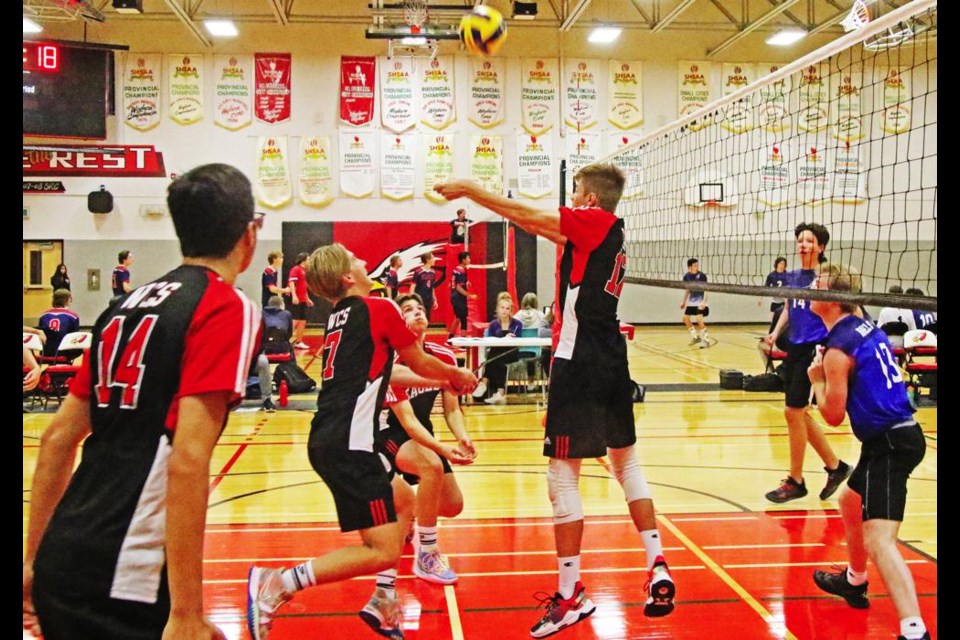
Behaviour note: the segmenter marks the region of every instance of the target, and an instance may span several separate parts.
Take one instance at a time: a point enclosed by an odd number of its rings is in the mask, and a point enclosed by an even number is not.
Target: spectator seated
[[[46,400],[56,398],[59,404],[68,391],[70,383],[80,370],[80,366],[74,364],[74,360],[90,348],[92,341],[92,334],[88,332],[74,332],[63,336],[56,353],[55,358],[59,361],[65,362],[67,364],[51,364],[44,369],[38,388]]]

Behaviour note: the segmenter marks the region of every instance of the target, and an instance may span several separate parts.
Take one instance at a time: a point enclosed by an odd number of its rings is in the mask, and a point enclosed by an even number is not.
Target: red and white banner
[[[569,59],[565,61],[564,78],[564,122],[575,131],[582,131],[597,124],[599,115],[599,102],[598,85],[600,77],[600,64],[598,60],[582,59]]]
[[[826,128],[828,124],[828,114],[827,105],[829,94],[825,76],[829,71],[829,62],[809,66],[800,72],[798,88],[799,101],[798,122],[798,130],[802,132],[815,132]]]
[[[419,112],[415,88],[415,72],[414,59],[410,57],[397,57],[392,59],[380,58],[381,123],[385,129],[396,133],[400,133],[415,126]]]
[[[413,197],[415,189],[414,154],[415,142],[415,134],[411,133],[399,135],[383,131],[380,142],[381,155],[380,170],[380,189],[383,196],[392,200],[403,200]]]
[[[160,98],[162,67],[162,54],[135,54],[127,52],[123,57],[124,63],[122,83],[123,118],[126,125],[140,131],[147,131],[157,126],[160,121]]]
[[[683,117],[694,112],[712,101],[711,83],[712,63],[704,61],[679,61],[678,66],[678,117]],[[697,130],[710,125],[710,118],[704,118],[699,122],[690,125],[690,129]]]
[[[912,96],[912,90],[909,74],[903,74],[901,69],[892,67],[878,69],[874,72],[880,74],[884,81],[874,84],[882,90],[882,96],[879,96],[879,100],[875,99],[874,104],[881,104],[883,109],[880,124],[882,133],[900,134],[910,131],[912,124],[911,106]]]
[[[557,125],[557,87],[558,63],[557,59],[523,58],[521,62],[521,96],[522,126],[529,134],[542,135]]]
[[[582,168],[597,161],[602,155],[600,134],[583,132],[578,134],[566,135],[567,177],[566,192],[569,203],[573,193],[573,180],[577,172]]]
[[[517,178],[518,182],[517,191],[519,195],[535,199],[550,195],[554,190],[555,185],[552,140],[552,133],[540,136],[519,132],[517,136]]]
[[[299,192],[301,203],[311,206],[324,206],[330,203],[334,198],[330,157],[331,157],[331,142],[329,136],[303,136],[300,143],[300,159]]]
[[[608,121],[618,128],[626,130],[634,128],[643,124],[642,79],[642,65],[639,61],[609,60],[608,90],[609,107],[608,116]]]
[[[256,163],[256,173],[254,181],[254,193],[258,202],[270,208],[277,208],[287,204],[292,200],[292,189],[287,150],[287,136],[262,136],[258,138]]]
[[[441,56],[422,64],[418,70],[420,89],[420,122],[436,130],[444,129],[456,120],[454,92],[454,68],[452,56]]]
[[[341,131],[339,135],[339,159],[340,190],[343,194],[356,198],[363,198],[370,197],[374,193],[376,173],[376,159],[375,136],[374,131]]]
[[[623,192],[622,200],[628,200],[636,198],[642,195],[644,190],[643,173],[643,150],[639,148],[634,148],[630,151],[619,153],[616,162],[618,167],[625,173],[626,181]],[[620,150],[632,144],[640,139],[642,132],[632,132],[632,133],[613,131],[608,133],[607,142],[607,153],[612,153]]]
[[[723,116],[719,123],[722,128],[736,134],[741,134],[751,130],[756,127],[754,109],[750,101],[745,100],[736,102],[725,107]],[[721,91],[724,96],[733,93],[756,79],[756,69],[753,64],[739,63],[723,63],[721,67]]]
[[[434,134],[424,133],[421,139],[424,152],[424,196],[435,203],[445,203],[446,199],[432,190],[435,184],[447,182],[454,179],[454,134]]]
[[[199,54],[167,54],[167,62],[168,112],[171,119],[175,122],[182,125],[189,125],[200,121],[204,118],[203,85],[202,69],[203,65],[203,56]]]
[[[470,175],[472,180],[480,184],[486,191],[498,195],[503,195],[503,151],[502,136],[485,134],[471,135],[471,156]]]
[[[340,97],[339,118],[342,123],[353,126],[362,126],[370,124],[373,119],[375,100],[376,61],[375,57],[341,56],[340,81]]]
[[[215,124],[229,130],[237,130],[252,124],[252,101],[251,80],[253,69],[251,56],[218,54],[214,56],[215,89],[214,96]]]
[[[757,118],[758,126],[765,131],[772,133],[789,133],[791,126],[791,118],[788,112],[788,102],[790,93],[792,89],[792,78],[788,76],[787,78],[765,86],[759,89],[760,103],[757,108]],[[758,75],[762,77],[778,70],[782,66],[777,63],[757,63]]]
[[[861,116],[861,96],[863,80],[862,71],[846,71],[833,74],[830,79],[832,120],[833,126],[833,137],[843,142],[850,142],[862,139],[864,135]]]
[[[156,151],[152,145],[111,146],[107,147],[80,145],[57,145],[56,150],[23,150],[22,165],[22,177],[49,176],[126,177],[166,177],[162,154]]]
[[[291,93],[292,89],[291,68],[291,55],[287,53],[255,53],[254,58],[254,67],[255,71],[254,80],[254,109],[256,119],[269,124],[275,124],[289,120],[291,116]]]
[[[474,56],[469,58],[469,73],[470,95],[468,121],[482,128],[490,128],[503,122],[504,116],[504,88],[506,79],[505,70],[505,63],[503,58],[482,58]]]

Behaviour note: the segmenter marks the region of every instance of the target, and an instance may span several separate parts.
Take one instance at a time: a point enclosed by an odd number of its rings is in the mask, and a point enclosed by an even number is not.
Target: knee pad
[[[549,496],[552,505],[555,524],[563,524],[583,519],[583,509],[578,486],[581,462],[580,460],[558,459],[551,458],[547,469],[547,480]]]
[[[616,478],[623,490],[627,503],[642,499],[652,499],[652,492],[642,472],[634,447],[628,447],[623,449],[608,449],[612,469]]]

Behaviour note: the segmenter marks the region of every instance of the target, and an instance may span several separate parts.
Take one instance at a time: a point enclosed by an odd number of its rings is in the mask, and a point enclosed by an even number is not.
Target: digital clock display
[[[54,73],[59,71],[61,66],[61,50],[58,44],[38,42],[33,42],[23,41],[23,72],[31,72]]]

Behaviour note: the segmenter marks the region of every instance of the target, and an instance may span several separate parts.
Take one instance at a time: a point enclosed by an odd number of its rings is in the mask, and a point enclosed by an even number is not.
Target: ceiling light
[[[204,25],[207,30],[212,36],[221,37],[234,37],[238,35],[238,31],[232,20],[204,20]]]
[[[427,44],[427,37],[404,37],[400,40],[402,45],[411,46],[422,46]]]
[[[37,23],[27,17],[23,17],[23,33],[39,33],[43,30],[41,26]]]
[[[592,43],[603,44],[608,44],[614,42],[620,35],[623,29],[616,27],[595,27],[588,37],[588,41]]]
[[[766,44],[777,46],[786,46],[794,43],[805,37],[807,33],[806,31],[798,29],[784,29],[766,39]]]

